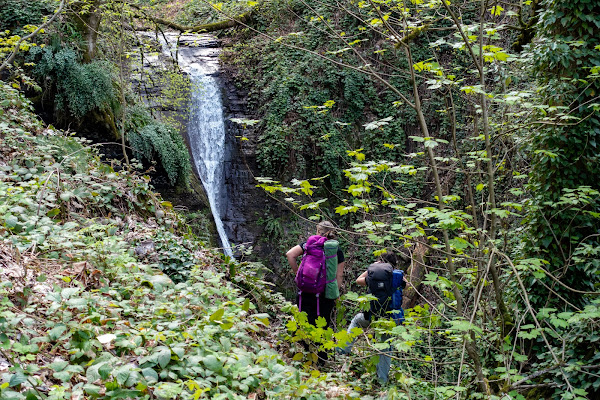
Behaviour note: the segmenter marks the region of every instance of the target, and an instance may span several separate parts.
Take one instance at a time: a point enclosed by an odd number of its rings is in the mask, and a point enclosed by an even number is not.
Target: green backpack
[[[326,277],[325,298],[330,299],[337,299],[340,295],[338,286],[336,278],[337,274],[337,270],[338,262],[337,252],[339,244],[337,240],[329,240],[324,243],[324,251],[326,259]]]

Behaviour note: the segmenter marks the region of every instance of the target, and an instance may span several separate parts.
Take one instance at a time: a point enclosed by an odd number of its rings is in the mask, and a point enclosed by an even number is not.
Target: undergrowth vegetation
[[[0,88],[1,135],[0,140],[0,259],[2,263],[0,291],[0,398],[5,399],[137,398],[144,399],[252,398],[293,397],[323,398],[334,384],[333,377],[293,366],[274,350],[281,347],[280,324],[269,315],[286,306],[281,297],[271,293],[253,264],[222,261],[222,255],[205,250],[171,207],[152,191],[147,178],[125,168],[117,172],[103,163],[87,142],[42,124],[31,112],[31,105],[18,91],[3,84]],[[175,281],[159,271],[161,265],[167,273],[187,271],[184,276],[171,275]],[[359,396],[354,390],[339,388],[352,397]]]
[[[1,9],[0,10],[0,31],[10,30],[15,28],[19,29],[25,25],[34,24],[39,24],[42,20],[43,16],[46,15],[52,11],[52,6],[51,1],[45,0],[41,0],[33,2],[26,0],[3,0]]]

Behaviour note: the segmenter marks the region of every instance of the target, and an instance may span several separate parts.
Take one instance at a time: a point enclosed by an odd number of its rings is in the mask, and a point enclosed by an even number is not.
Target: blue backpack
[[[407,285],[404,281],[404,273],[402,270],[394,269],[393,272],[393,285],[392,302],[391,306],[392,310],[392,317],[396,323],[398,325],[404,322],[404,312],[402,307],[403,295],[403,288]]]
[[[404,313],[402,307],[402,289],[406,286],[403,279],[404,273],[400,270],[394,269],[391,264],[385,263],[373,263],[368,267],[366,281],[369,293],[378,298],[371,302],[371,312],[377,316],[382,317],[388,317],[390,312],[395,322],[400,325],[404,320]]]

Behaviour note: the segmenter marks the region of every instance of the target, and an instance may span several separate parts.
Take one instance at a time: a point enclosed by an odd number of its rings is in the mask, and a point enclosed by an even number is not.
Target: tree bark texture
[[[104,4],[105,0],[93,0],[89,7],[83,8],[83,3],[74,3],[71,7],[70,19],[77,27],[80,32],[81,32],[85,42],[85,46],[83,54],[83,61],[87,63],[91,62],[94,59],[97,52],[97,40],[101,22],[102,20],[102,13],[101,6]]]

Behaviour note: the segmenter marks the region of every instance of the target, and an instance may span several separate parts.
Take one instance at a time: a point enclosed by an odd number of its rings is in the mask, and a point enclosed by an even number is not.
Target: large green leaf
[[[222,308],[221,308],[211,315],[209,319],[213,322],[220,321],[224,315],[225,310]]]
[[[161,368],[165,368],[169,363],[171,359],[171,351],[168,347],[164,346],[160,346],[155,349],[155,351],[156,361]]]
[[[150,368],[143,368],[141,372],[143,376],[147,381],[152,382],[157,382],[159,378],[158,374],[154,369]]]
[[[14,387],[19,385],[27,381],[27,377],[24,373],[19,371],[12,375],[11,376],[9,382],[9,387]]]
[[[213,355],[208,355],[210,356],[205,357],[203,361],[203,362],[207,369],[208,369],[214,372],[219,372],[223,369],[223,365],[221,362],[217,357]]]

